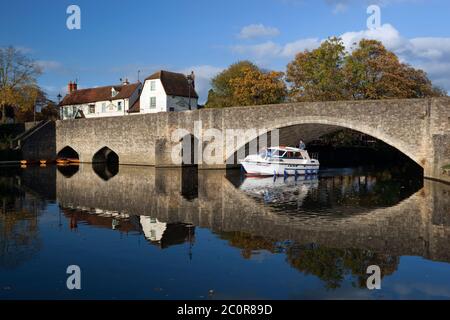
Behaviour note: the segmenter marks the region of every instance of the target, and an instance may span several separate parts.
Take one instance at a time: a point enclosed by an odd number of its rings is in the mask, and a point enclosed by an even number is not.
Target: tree
[[[350,99],[379,99],[402,98],[420,98],[442,96],[443,91],[434,87],[424,71],[412,67],[399,61],[398,57],[392,52],[388,51],[380,41],[363,39],[352,53],[346,57],[346,61],[344,71],[348,93]]]
[[[434,87],[424,71],[400,62],[399,58],[392,52],[386,49],[380,41],[363,39],[351,53],[346,52],[341,39],[337,38],[330,38],[322,43],[320,47],[314,50],[301,52],[295,58],[287,67],[287,80],[291,85],[290,96],[293,101],[328,101],[340,100],[410,98],[419,98],[445,96],[443,90]]]
[[[46,120],[55,120],[59,118],[59,114],[58,107],[52,100],[48,99],[46,93],[38,87],[34,89],[33,94],[29,99],[29,104],[25,104],[26,108],[15,108],[19,110],[15,114],[15,119],[19,122],[23,122],[37,120],[35,121]],[[41,112],[34,113],[34,109],[35,105],[39,105],[41,108]]]
[[[0,48],[0,105],[15,105],[19,114],[28,112],[34,107],[36,99],[40,96],[42,91],[37,84],[37,77],[41,74],[41,70],[35,61],[21,52],[21,51],[13,47],[6,48]]]
[[[225,70],[211,80],[212,88],[209,92],[206,107],[211,108],[229,107],[241,105],[248,105],[264,103],[265,104],[277,103],[284,100],[286,93],[286,88],[281,73],[275,72],[265,72],[260,69],[254,64],[248,61],[241,61],[231,65]]]
[[[229,84],[232,90],[236,104],[244,106],[249,105],[274,104],[283,102],[286,96],[287,92],[286,86],[282,78],[284,73],[274,71],[264,72],[247,67],[243,67],[243,74],[242,78],[235,78],[230,80]]]
[[[329,101],[345,99],[345,90],[344,75],[342,70],[345,60],[345,48],[340,39],[336,38],[330,38],[322,43],[320,47],[311,51],[307,50],[303,52],[298,53],[293,61],[288,64],[286,81],[291,84],[290,97],[293,101]]]

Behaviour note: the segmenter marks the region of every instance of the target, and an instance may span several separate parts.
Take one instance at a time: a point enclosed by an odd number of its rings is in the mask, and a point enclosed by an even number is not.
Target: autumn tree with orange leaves
[[[230,80],[230,86],[234,94],[235,104],[244,106],[249,105],[255,105],[274,104],[283,102],[286,96],[287,92],[286,86],[283,80],[283,73],[273,71],[265,72],[253,69],[247,67],[243,69],[243,74],[242,78],[235,78]]]
[[[396,98],[420,98],[446,96],[445,92],[438,88],[434,87],[424,71],[414,68],[407,64],[400,62],[399,58],[392,52],[386,49],[380,41],[363,39],[349,54],[346,50],[340,38],[330,38],[322,43],[320,47],[311,51],[306,51],[298,53],[294,60],[288,64],[286,80],[290,83],[290,100],[295,101],[317,101],[389,99]]]
[[[284,102],[287,95],[286,85],[283,78],[283,72],[266,71],[262,70],[254,64],[248,61],[241,61],[231,65],[211,80],[212,88],[209,93],[206,107],[213,108],[253,105],[270,104]]]

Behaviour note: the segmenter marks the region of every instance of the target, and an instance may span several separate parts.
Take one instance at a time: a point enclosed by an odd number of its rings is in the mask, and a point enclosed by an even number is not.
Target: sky
[[[263,68],[284,71],[297,52],[316,48],[325,39],[331,36],[340,36],[350,51],[352,43],[362,38],[379,39],[403,61],[426,71],[435,84],[450,92],[450,0],[224,0],[130,0],[126,1],[114,0],[42,0],[38,1],[20,0],[10,1],[0,0],[0,47],[15,46],[37,61],[44,71],[37,82],[55,102],[58,93],[65,95],[68,82],[76,79],[80,88],[119,84],[122,77],[136,82],[140,69],[140,80],[160,69],[186,73],[196,72],[196,86],[201,102],[205,102],[212,77],[234,62],[246,59],[251,60]],[[381,25],[373,30],[369,30],[367,24],[368,17],[367,9],[370,4],[379,5],[381,12]],[[66,9],[71,5],[77,5],[80,9],[81,29],[69,30],[66,23],[69,16]]]

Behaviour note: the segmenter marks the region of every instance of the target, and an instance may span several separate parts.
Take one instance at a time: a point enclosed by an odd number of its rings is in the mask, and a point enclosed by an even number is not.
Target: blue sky
[[[404,61],[426,70],[435,83],[450,91],[450,23],[448,17],[450,10],[450,1],[440,0],[233,0],[151,0],[108,1],[102,0],[44,0],[36,1],[18,0],[12,1],[1,0],[5,9],[0,12],[0,47],[11,45],[18,47],[38,61],[45,71],[38,81],[53,100],[58,93],[64,94],[67,81],[78,79],[79,86],[83,88],[119,83],[120,78],[127,77],[134,82],[137,78],[137,70],[141,70],[141,79],[156,70],[163,69],[188,73],[193,69],[197,75],[197,87],[203,103],[206,98],[209,79],[231,63],[244,59],[250,59],[262,67],[284,71],[286,65],[298,51],[317,47],[322,40],[330,36],[342,36],[347,45],[363,37],[380,39]],[[379,4],[381,8],[381,28],[369,32],[366,25],[368,4]],[[66,26],[67,15],[66,10],[71,3],[81,7],[81,30],[68,30]]]

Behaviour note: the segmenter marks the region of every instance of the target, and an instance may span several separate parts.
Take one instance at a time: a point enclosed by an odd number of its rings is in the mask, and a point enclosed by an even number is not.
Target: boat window
[[[271,156],[274,157],[278,157],[280,158],[284,156],[286,152],[285,152],[281,150],[272,150]]]
[[[286,158],[291,159],[303,159],[303,158],[300,152],[295,152],[289,151],[291,152],[287,152],[286,157]]]
[[[266,150],[262,150],[259,154],[259,155],[261,158],[265,158],[267,154],[267,151]]]

